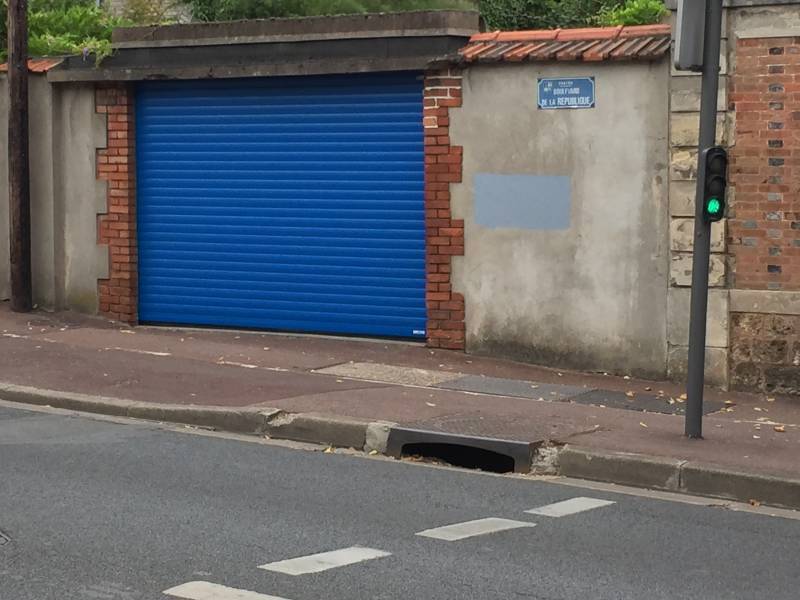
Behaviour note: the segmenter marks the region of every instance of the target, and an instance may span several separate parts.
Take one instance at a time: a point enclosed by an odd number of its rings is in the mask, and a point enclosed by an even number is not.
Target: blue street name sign
[[[578,78],[547,78],[538,80],[538,109],[586,109],[595,107],[595,77],[580,77]]]

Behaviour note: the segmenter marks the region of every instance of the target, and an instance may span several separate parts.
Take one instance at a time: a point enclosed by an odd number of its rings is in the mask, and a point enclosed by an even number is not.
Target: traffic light
[[[702,170],[701,176],[703,180],[703,217],[708,222],[716,222],[724,218],[726,210],[726,197],[728,162],[728,154],[724,148],[716,146],[703,151]]]

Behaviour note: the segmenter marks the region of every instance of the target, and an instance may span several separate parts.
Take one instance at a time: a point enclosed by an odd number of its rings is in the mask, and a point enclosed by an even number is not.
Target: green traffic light
[[[721,201],[717,198],[710,198],[707,203],[707,212],[710,216],[714,216],[719,215],[722,211],[722,205]]]

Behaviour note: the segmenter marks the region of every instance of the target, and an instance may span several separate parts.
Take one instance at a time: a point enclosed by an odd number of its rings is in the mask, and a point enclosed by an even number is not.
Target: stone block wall
[[[688,357],[688,337],[693,253],[694,223],[701,89],[701,78],[699,74],[673,70],[670,87],[670,189],[669,196],[671,269],[669,282],[667,327],[668,339],[668,373],[671,378],[678,379],[685,377]],[[727,228],[724,220],[713,225],[710,267],[710,284],[706,348],[706,382],[725,387],[728,383],[728,355],[729,337],[728,324],[729,302],[728,293],[729,265],[727,255]],[[732,141],[728,107],[728,27],[723,30],[718,102],[717,143],[728,146]]]

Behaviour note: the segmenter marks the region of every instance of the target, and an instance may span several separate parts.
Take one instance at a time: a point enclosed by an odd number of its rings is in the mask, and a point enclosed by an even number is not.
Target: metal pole
[[[32,308],[31,243],[29,144],[28,89],[28,64],[27,0],[8,0],[8,42],[9,46],[8,79],[10,97],[8,135],[10,235],[11,309],[17,312],[30,312]]]
[[[685,432],[689,438],[702,438],[702,431],[705,351],[711,226],[703,217],[703,195],[702,178],[698,176],[696,204],[689,340],[687,393]],[[698,171],[703,168],[701,158],[703,150],[715,145],[723,6],[723,0],[706,0],[706,15],[699,140]]]

